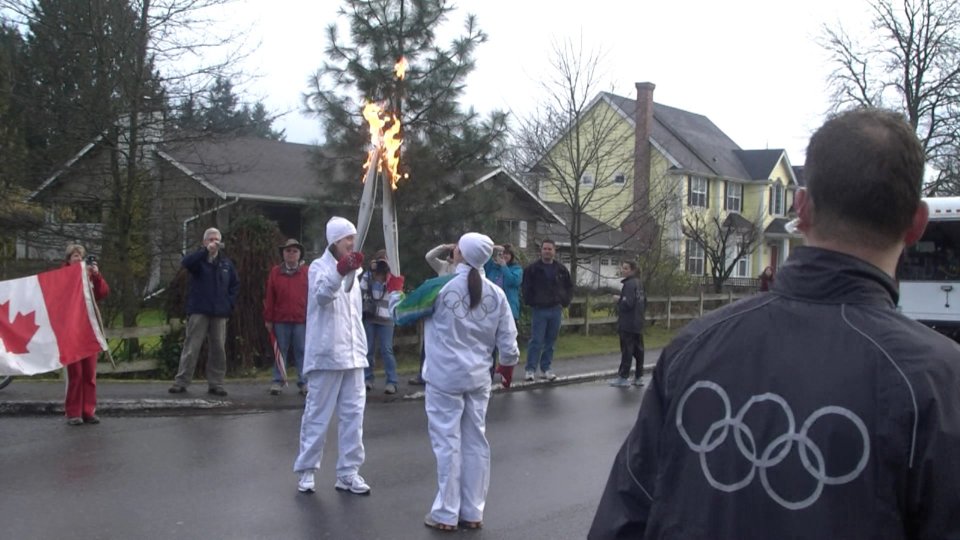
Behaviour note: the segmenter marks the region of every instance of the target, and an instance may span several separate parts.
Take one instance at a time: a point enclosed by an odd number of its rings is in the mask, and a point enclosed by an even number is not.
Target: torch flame
[[[395,65],[395,73],[397,78],[401,80],[404,79],[405,75],[408,65],[406,58],[401,56]]]
[[[400,147],[402,143],[400,133],[402,125],[399,119],[393,115],[384,112],[380,105],[371,102],[364,106],[363,115],[369,126],[371,148],[368,153],[367,161],[364,165],[364,170],[368,171],[370,167],[375,165],[372,162],[379,155],[379,161],[375,164],[378,172],[386,169],[392,190],[397,190],[397,183],[400,178],[398,171],[400,154]]]

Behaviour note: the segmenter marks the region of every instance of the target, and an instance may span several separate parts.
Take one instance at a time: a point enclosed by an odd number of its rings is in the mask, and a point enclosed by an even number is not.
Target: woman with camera
[[[97,424],[101,421],[95,414],[96,406],[96,378],[97,354],[67,365],[67,388],[65,400],[65,412],[68,425]],[[82,263],[86,257],[87,274],[94,298],[97,302],[109,295],[109,286],[100,273],[96,258],[92,255],[86,256],[85,248],[78,244],[69,244],[66,249],[64,266]]]
[[[393,350],[394,323],[389,310],[389,297],[386,286],[388,280],[391,275],[389,265],[386,260],[386,250],[380,250],[375,254],[368,270],[362,275],[360,283],[363,306],[363,323],[366,333],[368,366],[365,371],[366,388],[368,392],[373,389],[375,380],[374,369],[376,353],[379,349],[386,377],[385,394],[395,394],[398,389],[398,382],[396,360]]]

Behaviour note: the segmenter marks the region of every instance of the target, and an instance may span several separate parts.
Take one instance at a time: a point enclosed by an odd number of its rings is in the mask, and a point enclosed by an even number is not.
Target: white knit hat
[[[334,216],[326,223],[326,236],[327,242],[331,245],[348,236],[357,234],[357,231],[354,225],[347,219],[340,217]]]
[[[479,233],[471,232],[463,235],[458,242],[458,247],[465,262],[470,266],[479,269],[490,259],[493,249],[493,241],[487,236]]]

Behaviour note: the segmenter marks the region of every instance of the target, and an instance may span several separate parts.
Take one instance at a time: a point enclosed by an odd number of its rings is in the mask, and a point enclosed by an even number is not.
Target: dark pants
[[[635,378],[639,380],[642,376],[643,370],[644,348],[643,335],[640,333],[624,332],[620,332],[621,361],[618,372],[618,375],[623,378],[629,378],[632,360],[636,358],[636,365]]]

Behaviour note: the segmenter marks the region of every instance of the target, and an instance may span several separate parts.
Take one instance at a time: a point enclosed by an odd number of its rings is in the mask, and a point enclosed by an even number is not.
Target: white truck
[[[930,210],[929,223],[920,241],[905,250],[899,264],[897,274],[900,290],[899,310],[908,317],[931,327],[960,341],[960,197],[924,198]]]

